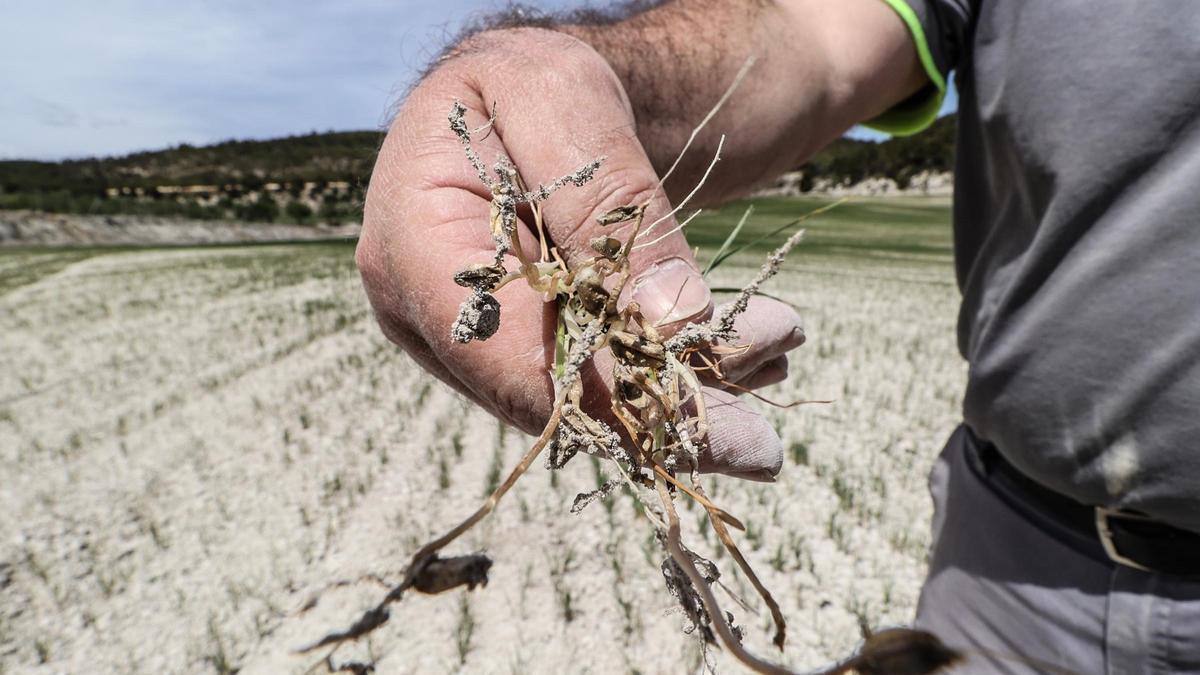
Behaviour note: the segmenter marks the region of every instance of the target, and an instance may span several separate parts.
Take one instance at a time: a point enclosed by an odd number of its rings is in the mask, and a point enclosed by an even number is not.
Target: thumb
[[[660,327],[672,327],[676,324],[690,320],[706,319],[712,312],[711,294],[690,253],[685,256],[671,255],[655,260],[636,274],[629,286],[628,299],[638,303],[643,314],[649,321]]]

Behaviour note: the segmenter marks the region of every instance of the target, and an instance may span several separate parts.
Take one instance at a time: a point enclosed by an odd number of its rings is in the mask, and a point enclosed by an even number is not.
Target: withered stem
[[[426,562],[437,552],[456,539],[493,511],[503,496],[528,469],[545,448],[555,433],[561,416],[563,402],[560,397],[556,404],[550,418],[541,434],[501,485],[496,488],[478,509],[458,525],[440,537],[426,544],[413,555],[407,568],[404,580],[399,585],[392,589],[379,605],[380,608],[399,599],[406,590],[410,588]]]
[[[703,506],[709,514],[716,517],[740,531],[745,531],[745,526],[736,518],[716,505],[703,495],[690,488],[674,477],[655,461],[653,467],[655,473],[691,497]]]
[[[773,642],[782,651],[786,637],[786,622],[779,606],[769,591],[759,579],[736,545],[724,524],[719,518],[712,517],[710,512],[710,521],[716,534],[770,610],[776,629]],[[702,486],[697,483],[693,486],[699,494],[704,495]]]
[[[667,549],[675,563],[683,570],[702,599],[712,625],[725,648],[742,663],[756,672],[768,675],[795,675],[792,671],[759,658],[747,651],[735,637],[726,620],[724,613],[712,592],[711,588],[696,568],[690,556],[685,553],[680,544],[680,530],[679,519],[665,481],[659,476],[656,481],[656,487],[668,519],[667,538]]]

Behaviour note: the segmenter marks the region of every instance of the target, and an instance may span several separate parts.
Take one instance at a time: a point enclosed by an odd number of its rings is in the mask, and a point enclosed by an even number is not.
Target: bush
[[[285,212],[288,220],[296,222],[298,224],[308,224],[312,221],[314,214],[313,210],[306,204],[299,201],[293,200],[286,205]]]
[[[261,192],[255,200],[247,204],[238,205],[235,209],[235,214],[238,219],[253,222],[273,222],[278,220],[280,215],[280,207],[270,195]]]

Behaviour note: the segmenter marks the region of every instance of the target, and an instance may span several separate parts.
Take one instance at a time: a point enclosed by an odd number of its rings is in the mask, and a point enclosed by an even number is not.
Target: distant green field
[[[865,265],[873,261],[921,265],[948,265],[953,258],[948,199],[907,197],[875,198],[855,198],[794,227],[764,239],[765,235],[835,200],[821,198],[800,197],[794,198],[758,198],[740,201],[701,214],[687,226],[686,235],[692,245],[699,248],[701,266],[707,265],[749,205],[755,209],[733,245],[751,244],[729,261],[740,266],[757,264],[765,252],[781,244],[797,227],[806,229],[806,237],[788,265],[812,257],[853,259]],[[73,248],[41,248],[0,249],[0,294],[50,275],[72,264],[94,256],[158,248],[169,249],[178,247],[93,246]],[[250,265],[252,260],[237,250],[251,246],[264,248],[264,256],[275,257],[283,249],[290,256],[328,258],[329,264],[353,266],[353,256],[349,254],[353,241],[188,246],[183,248],[230,249],[233,265]]]
[[[58,272],[74,264],[97,256],[154,251],[210,250],[215,254],[205,260],[205,267],[219,265],[232,268],[244,268],[265,278],[281,276],[292,277],[313,273],[311,268],[288,264],[298,259],[324,261],[323,272],[315,278],[322,278],[335,274],[340,267],[353,267],[353,240],[328,240],[330,241],[275,242],[173,246],[105,246],[0,248],[0,295]],[[263,255],[247,257],[244,252],[251,248],[260,248]],[[269,261],[278,261],[280,265],[272,265]],[[221,255],[226,250],[230,255]]]
[[[854,198],[795,227],[807,230],[801,251],[805,255],[822,254],[904,257],[948,264],[952,257],[950,201],[944,198],[892,197],[888,198]],[[820,198],[797,197],[793,198],[758,198],[740,201],[700,215],[687,227],[688,241],[701,249],[702,262],[719,248],[748,206],[753,206],[754,210],[736,243],[747,243],[836,200]],[[782,243],[796,228],[790,228],[747,249],[757,255]]]

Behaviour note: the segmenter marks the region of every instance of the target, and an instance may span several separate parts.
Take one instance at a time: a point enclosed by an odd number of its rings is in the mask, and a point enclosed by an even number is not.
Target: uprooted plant
[[[770,611],[775,625],[774,642],[782,650],[787,626],[778,605],[738,548],[729,530],[745,530],[741,522],[708,499],[697,468],[708,438],[709,420],[701,390],[701,376],[722,381],[721,359],[745,349],[737,345],[735,321],[762,284],[777,273],[786,255],[801,239],[802,231],[794,232],[768,259],[754,279],[706,322],[688,324],[668,338],[643,315],[637,303],[619,301],[631,275],[629,253],[643,245],[687,203],[699,187],[673,211],[647,224],[647,202],[619,206],[597,218],[602,226],[626,228],[622,237],[602,236],[589,242],[595,256],[569,266],[548,238],[542,221],[542,203],[568,184],[580,186],[593,179],[603,162],[601,157],[548,184],[529,190],[509,158],[500,155],[490,170],[474,148],[463,105],[455,101],[447,118],[467,157],[492,195],[489,225],[496,252],[490,262],[468,266],[455,275],[455,281],[470,292],[450,330],[455,342],[485,341],[499,329],[502,308],[494,293],[509,283],[523,282],[558,308],[554,363],[554,402],[548,423],[518,464],[475,513],[413,554],[402,581],[349,629],[329,634],[307,649],[337,645],[373,631],[388,620],[388,605],[400,599],[406,591],[439,592],[462,585],[486,584],[490,559],[477,555],[443,559],[438,553],[488,514],[542,453],[548,451],[547,468],[559,470],[581,451],[608,459],[617,477],[575,499],[571,509],[574,513],[624,487],[640,501],[666,555],[661,567],[668,591],[678,602],[705,645],[719,643],[746,666],[766,674],[791,672],[748,652],[741,644],[741,631],[718,602],[712,588],[720,575],[717,566],[681,542],[676,499],[692,499],[705,510],[714,532]],[[876,634],[853,656],[826,672],[934,672],[960,658],[928,633],[897,629]],[[604,420],[585,409],[581,370],[601,349],[611,352],[613,386]],[[539,255],[532,260],[521,245],[517,208],[527,206]],[[506,269],[504,262],[515,258],[515,269]],[[709,170],[719,157],[720,144]]]

